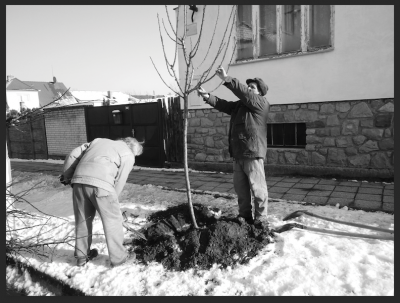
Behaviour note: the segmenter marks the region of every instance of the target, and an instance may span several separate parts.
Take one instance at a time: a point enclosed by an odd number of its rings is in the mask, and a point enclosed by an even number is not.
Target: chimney
[[[10,82],[13,78],[14,80],[14,76],[10,75],[7,75],[7,82]]]
[[[53,76],[53,83],[55,84],[57,82],[56,77]]]

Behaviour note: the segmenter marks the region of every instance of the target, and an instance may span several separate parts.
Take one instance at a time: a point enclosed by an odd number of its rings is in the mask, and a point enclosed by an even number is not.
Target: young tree
[[[190,6],[184,5],[178,7],[178,10],[183,10],[183,22],[179,22],[179,11],[178,11],[175,28],[172,24],[166,5],[165,7],[170,28],[168,32],[163,19],[162,23],[166,36],[175,43],[175,51],[172,61],[168,60],[164,42],[164,37],[161,28],[159,15],[157,14],[160,36],[166,67],[170,76],[174,78],[178,88],[178,90],[168,85],[159,72],[151,57],[150,58],[157,72],[164,84],[177,94],[184,102],[184,109],[183,113],[184,123],[183,135],[184,161],[184,170],[186,183],[187,197],[194,228],[198,229],[192,203],[188,170],[187,147],[188,107],[189,94],[196,92],[199,87],[208,82],[215,76],[214,70],[226,62],[227,55],[231,52],[229,63],[231,62],[236,48],[236,43],[235,39],[232,35],[234,26],[236,22],[236,5],[232,6],[227,24],[218,27],[218,22],[220,10],[220,6],[218,6],[217,17],[213,19],[214,25],[211,41],[203,41],[203,32],[205,25],[207,5],[203,5],[199,34],[195,36],[188,37],[186,30],[188,23],[188,9],[192,10],[192,23],[193,21],[193,14],[199,10],[196,6]],[[176,71],[178,51],[180,51],[184,59],[184,74],[180,82]],[[200,45],[204,46],[205,43],[209,43],[208,48],[203,58],[199,58],[199,55],[204,55],[199,50]],[[215,34],[222,28],[224,29],[222,38],[218,42]],[[213,53],[209,53],[211,49],[217,50]],[[197,83],[193,79],[196,73]],[[207,66],[201,66],[206,62]],[[208,24],[211,20],[207,20]],[[214,90],[221,84],[220,83]]]

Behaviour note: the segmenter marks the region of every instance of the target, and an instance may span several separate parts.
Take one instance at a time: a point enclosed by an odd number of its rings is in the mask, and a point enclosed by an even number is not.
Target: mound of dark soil
[[[188,204],[185,203],[153,214],[148,218],[153,224],[146,229],[141,231],[146,237],[147,241],[140,239],[133,241],[137,258],[145,263],[156,261],[161,263],[170,270],[185,270],[191,268],[208,269],[216,263],[223,268],[237,264],[243,264],[256,255],[259,250],[272,241],[273,235],[267,226],[257,226],[251,225],[240,219],[221,216],[220,210],[207,207],[194,203],[194,208],[196,219],[199,229],[193,229]]]

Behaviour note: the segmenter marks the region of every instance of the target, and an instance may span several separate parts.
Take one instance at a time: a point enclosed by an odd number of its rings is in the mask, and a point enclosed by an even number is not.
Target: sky
[[[6,5],[6,76],[11,75],[23,81],[38,81],[49,82],[53,81],[53,76],[71,90],[98,91],[117,91],[134,94],[167,94],[172,91],[161,80],[151,62],[150,57],[152,57],[167,85],[174,85],[175,81],[168,73],[165,64],[157,19],[157,14],[169,25],[164,5]],[[172,58],[175,46],[163,31],[165,46],[168,58]],[[172,24],[175,24],[175,5],[168,5],[168,11]]]
[[[206,296],[356,296],[394,296],[394,241],[330,235],[295,228],[280,234],[247,263],[224,269],[215,264],[208,270],[191,269],[180,272],[167,271],[160,263],[152,262],[147,265],[135,262],[111,268],[109,264],[108,253],[100,219],[97,214],[94,220],[92,248],[98,249],[100,255],[82,267],[77,267],[73,255],[73,245],[63,244],[56,246],[51,260],[24,253],[25,259],[20,258],[21,262],[29,262],[32,267],[51,276],[88,295],[97,296],[127,295],[132,296]],[[22,220],[15,222],[15,229],[24,228],[18,234],[23,239],[36,238],[40,231],[40,240],[51,239],[56,241],[74,233],[74,220],[72,206],[72,187],[61,185],[55,177],[41,173],[13,172],[13,192],[20,195],[25,194],[24,198],[49,215],[62,216],[58,218],[45,216],[40,218],[27,216]],[[277,200],[268,204],[268,220],[272,229],[287,223],[297,222],[308,226],[347,232],[373,234],[383,233],[304,216],[287,221],[282,220],[286,215],[298,210],[305,210],[321,216],[394,230],[394,215],[381,212],[368,212],[332,206],[316,206]],[[132,227],[139,229],[149,223],[145,218],[150,214],[181,203],[186,200],[186,193],[163,189],[159,186],[127,183],[119,198],[121,210],[134,214],[135,218],[130,221]],[[15,267],[6,266],[6,283],[30,296],[51,296],[60,295],[44,281],[34,279],[25,269],[18,271]],[[237,198],[230,200],[206,193],[192,195],[192,202],[219,208],[225,217],[237,213]],[[63,160],[35,160],[43,162],[63,163]],[[15,205],[19,208],[29,209],[22,202]],[[131,234],[125,230],[125,240],[131,240]],[[40,187],[27,192],[33,185],[39,183]],[[25,161],[18,158],[12,161]]]

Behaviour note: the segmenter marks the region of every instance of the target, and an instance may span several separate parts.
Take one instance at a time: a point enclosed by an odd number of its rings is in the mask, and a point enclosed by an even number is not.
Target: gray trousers
[[[75,233],[76,239],[74,256],[79,259],[84,258],[89,253],[92,240],[92,224],[97,210],[102,221],[104,231],[111,265],[115,266],[124,262],[128,254],[123,244],[124,237],[123,226],[122,224],[123,220],[120,208],[117,194],[109,192],[94,186],[76,183],[73,186],[73,204],[75,220]]]
[[[240,159],[238,160],[234,160],[233,165],[233,178],[234,188],[238,197],[239,215],[246,218],[251,218],[258,219],[262,216],[267,216],[268,198],[268,192],[264,168],[264,159]],[[253,196],[254,209],[252,209],[252,194]]]

